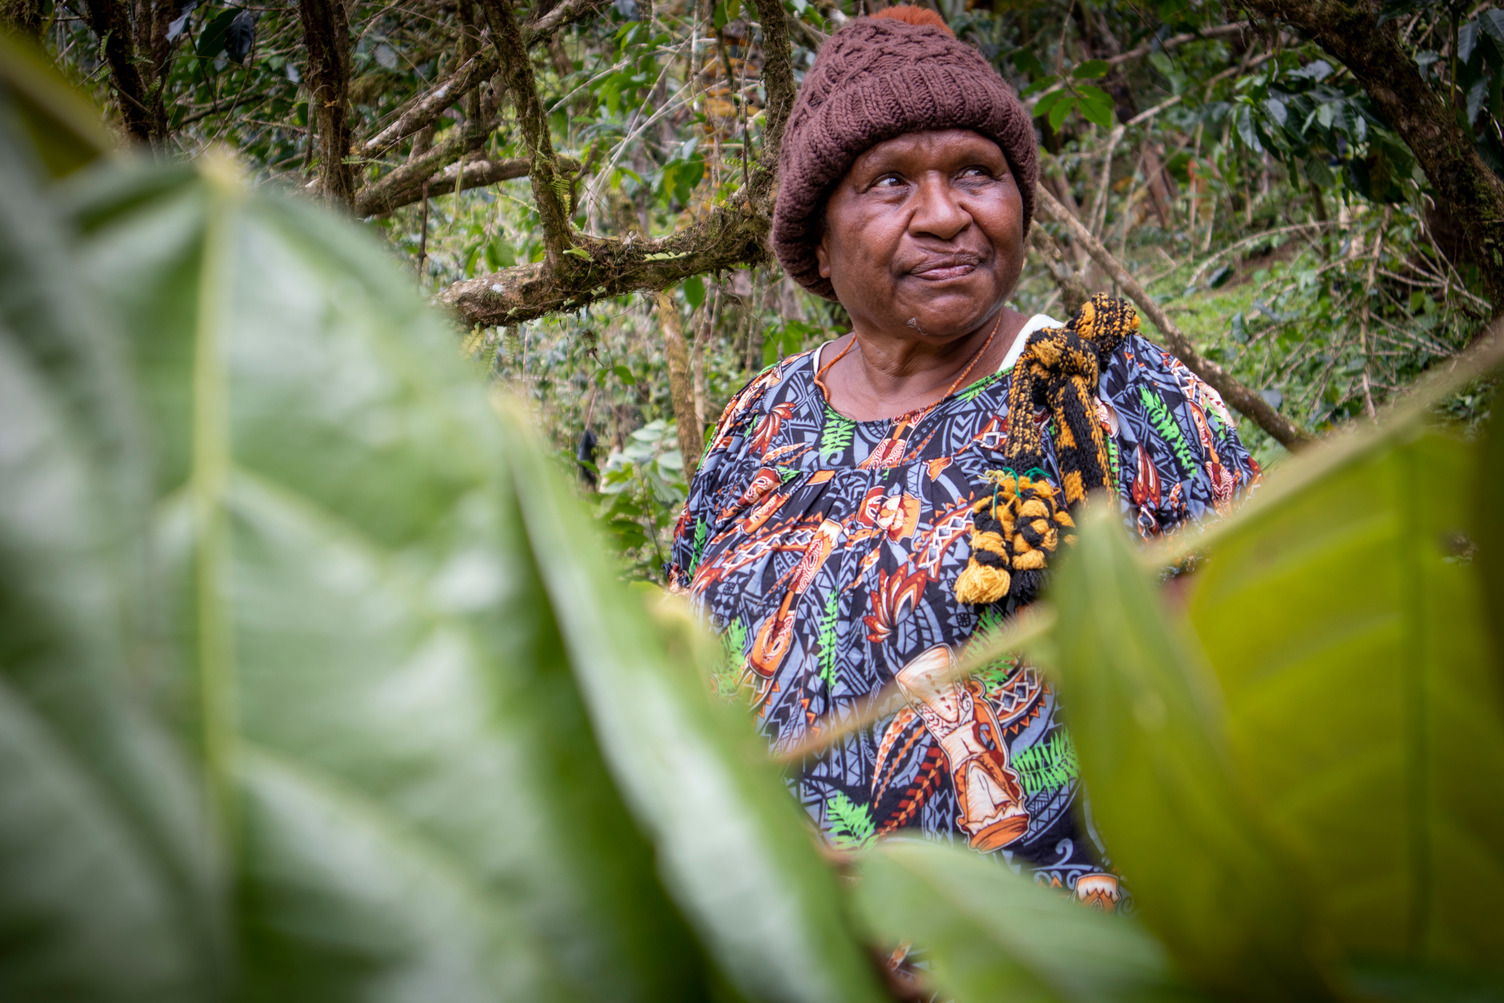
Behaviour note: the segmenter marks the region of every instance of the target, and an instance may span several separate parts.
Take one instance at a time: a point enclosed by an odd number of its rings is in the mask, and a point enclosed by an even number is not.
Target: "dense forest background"
[[[731,393],[765,364],[845,330],[840,307],[809,297],[782,276],[766,248],[778,143],[794,92],[822,40],[869,1],[744,0],[540,0],[529,9],[505,0],[325,0],[228,6],[191,0],[3,0],[5,21],[39,41],[58,67],[111,111],[118,130],[163,158],[190,157],[227,144],[266,182],[303,191],[366,221],[408,260],[426,290],[458,318],[475,365],[525,392],[562,458],[578,455],[622,551],[643,575],[658,565],[702,437]],[[1041,208],[1016,306],[1064,318],[1091,291],[1110,290],[1136,298],[1153,332],[1218,387],[1243,416],[1242,432],[1265,464],[1333,426],[1373,417],[1377,407],[1478,336],[1504,293],[1504,11],[1462,0],[1251,0],[1247,4],[1065,0],[1043,3],[936,1],[957,34],[982,49],[1034,110],[1043,148]],[[1476,388],[1447,405],[1462,419],[1478,418],[1487,395]]]

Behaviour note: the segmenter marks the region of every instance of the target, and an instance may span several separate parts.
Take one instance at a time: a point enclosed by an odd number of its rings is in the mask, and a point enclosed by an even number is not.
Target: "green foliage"
[[[683,666],[708,666],[684,614],[652,613],[618,586],[592,527],[511,406],[496,412],[457,355],[450,331],[365,237],[302,204],[247,189],[228,160],[198,168],[104,167],[53,193],[5,118],[0,209],[7,230],[28,237],[0,296],[0,380],[10,447],[0,452],[0,543],[7,557],[0,595],[0,755],[8,777],[0,804],[0,922],[27,943],[0,960],[0,985],[18,998],[582,998],[878,999],[876,980],[841,917],[837,889],[752,733]]]
[[[917,842],[896,841],[883,844],[861,859],[862,881],[857,890],[858,911],[875,935],[889,942],[918,944],[933,967],[933,980],[958,1001],[1025,999],[1061,1003],[1097,1003],[1103,1001],[1196,999],[1174,971],[1161,946],[1134,921],[1110,918],[1070,902],[1060,894],[1003,872],[999,865],[967,851]]]
[[[293,200],[254,190],[223,156],[189,168],[98,162],[104,145],[69,100],[20,61],[0,68],[0,683],[0,995],[22,999],[883,999],[868,947],[910,941],[926,952],[930,987],[952,999],[1498,998],[1504,947],[1492,910],[1504,881],[1504,694],[1500,694],[1502,407],[1475,443],[1422,430],[1415,411],[1281,465],[1243,510],[1202,537],[1141,557],[1111,515],[1089,516],[1050,593],[1057,627],[1029,649],[1057,673],[1075,738],[1014,762],[1030,791],[1080,775],[1137,915],[1108,920],[960,849],[873,839],[872,817],[842,794],[825,803],[844,847],[866,847],[853,884],[824,864],[751,723],[708,691],[735,691],[749,637],[739,619],[716,646],[680,611],[620,587],[621,567],[535,434],[570,443],[584,423],[608,429],[598,508],[640,576],[659,560],[686,479],[667,411],[653,313],[627,300],[517,329],[455,335],[369,239]],[[1316,244],[1218,283],[1198,330],[1239,373],[1269,376],[1318,423],[1353,417],[1368,365],[1394,389],[1463,341],[1474,304],[1406,216],[1369,208],[1377,128],[1343,85],[1298,52],[1260,83],[1245,74],[1177,121],[1222,221],[1229,247],[1289,188],[1254,196],[1253,182],[1308,98],[1301,142],[1348,144],[1341,201],[1351,215],[1345,248]],[[726,280],[684,288],[711,401],[724,400],[763,360],[839,331],[841,315]],[[527,210],[490,191],[435,211],[457,237],[430,245],[428,281],[542,253]],[[609,30],[612,86],[587,91],[575,139],[622,135],[663,72],[669,38],[635,21]],[[725,197],[726,164],[679,141],[620,171],[652,227],[668,226],[685,197]],[[207,104],[228,86],[263,86],[271,115],[289,95],[287,11],[267,11],[257,27],[266,48],[244,68],[193,57],[170,80]],[[1043,41],[1040,52],[1071,71],[1059,162],[1082,165],[1092,60],[1066,62]],[[261,127],[248,119],[228,134],[264,167],[297,152],[298,123]],[[1165,609],[1146,570],[1196,545],[1205,555],[1177,613]],[[357,67],[418,81],[376,24],[355,46]],[[1210,76],[1209,42],[1154,67],[1182,90]],[[1462,65],[1496,75],[1492,13],[1482,10]],[[988,12],[954,12],[960,31],[987,31],[1000,61],[1021,47]],[[1155,30],[1208,27],[1215,9],[1166,0]],[[1383,371],[1368,347],[1384,324],[1411,329]],[[1124,217],[1123,246],[1145,254],[1166,231]],[[1175,264],[1161,280],[1201,296],[1205,262]],[[1420,289],[1379,273],[1416,259],[1431,271]],[[506,376],[524,403],[491,404],[485,376]],[[580,58],[558,83],[580,87],[603,71]],[[387,227],[399,248],[417,233],[405,215]],[[698,154],[706,175],[686,190],[679,173]],[[1374,326],[1334,330],[1361,303]],[[1394,169],[1390,180],[1416,199],[1417,178]],[[1011,658],[979,671],[990,682],[1017,668]],[[732,2],[715,5],[722,27],[744,13]],[[224,13],[189,11],[190,34]],[[830,449],[852,430],[832,419]],[[1019,302],[1048,303],[1036,282]]]

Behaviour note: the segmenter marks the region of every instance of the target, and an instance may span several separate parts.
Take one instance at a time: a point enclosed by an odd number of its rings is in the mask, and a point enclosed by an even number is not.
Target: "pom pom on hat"
[[[939,28],[952,37],[954,33],[938,13],[930,9],[906,5],[900,5],[883,10],[872,15],[875,18],[887,18],[918,26],[931,26]]]

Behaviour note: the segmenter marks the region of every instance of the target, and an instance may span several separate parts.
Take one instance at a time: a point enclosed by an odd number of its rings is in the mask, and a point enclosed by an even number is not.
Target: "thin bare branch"
[[[395,120],[359,146],[359,154],[366,159],[379,157],[403,139],[430,125],[447,109],[494,74],[496,59],[494,53],[487,52],[471,57],[436,87],[418,96],[403,109]]]
[[[451,163],[429,175],[426,180],[411,180],[411,173],[404,183],[391,185],[383,189],[374,185],[365,190],[357,197],[355,212],[357,216],[378,216],[419,201],[425,186],[431,198],[489,186],[504,181],[527,177],[530,162],[521,158],[499,160],[483,159]]]
[[[542,17],[522,27],[523,42],[529,47],[561,28],[600,11],[608,5],[607,0],[565,0]]]
[[[494,75],[500,66],[500,56],[494,50],[485,50],[465,59],[460,66],[433,87],[408,101],[393,120],[359,146],[360,155],[367,158],[378,157],[402,140],[434,122],[443,112]],[[522,42],[527,49],[545,40],[559,29],[600,11],[606,6],[605,0],[567,0],[538,20],[521,26]]]
[[[1204,379],[1231,405],[1252,420],[1287,448],[1294,450],[1309,442],[1311,437],[1280,414],[1260,395],[1237,380],[1222,366],[1201,356],[1188,339],[1126,269],[1043,185],[1036,192],[1037,204],[1045,216],[1064,226],[1074,239],[1139,308],[1162,334],[1170,349],[1192,370]]]

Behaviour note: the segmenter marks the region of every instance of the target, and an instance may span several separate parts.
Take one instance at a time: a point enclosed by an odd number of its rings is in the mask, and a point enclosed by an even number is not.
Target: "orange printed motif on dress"
[[[758,470],[736,501],[720,514],[723,521],[733,518],[737,512],[744,510],[754,505],[783,483],[782,478],[776,470],[770,467],[764,467]]]
[[[786,402],[773,407],[758,423],[749,439],[749,444],[759,455],[763,455],[779,432],[783,423],[793,415],[794,403]]]
[[[987,853],[1012,843],[1027,832],[1029,819],[1019,778],[1009,764],[1007,748],[994,710],[984,696],[980,683],[960,684],[944,680],[955,659],[948,645],[935,645],[912,660],[895,674],[895,682],[940,748],[951,773],[960,813],[956,822],[970,835],[970,846]]]

